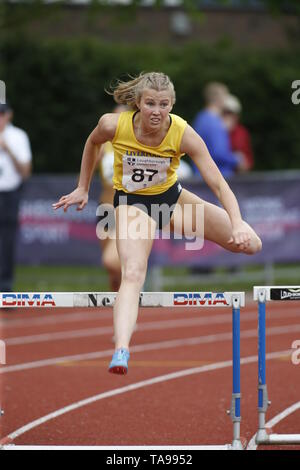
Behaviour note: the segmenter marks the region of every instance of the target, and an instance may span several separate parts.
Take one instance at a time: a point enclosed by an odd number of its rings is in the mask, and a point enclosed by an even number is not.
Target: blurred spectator
[[[99,223],[104,218],[109,220],[109,226],[101,228],[105,231],[103,238],[100,238],[100,244],[102,255],[102,263],[108,273],[110,290],[116,293],[119,289],[121,281],[121,267],[116,245],[115,226],[115,219],[113,201],[115,191],[113,188],[113,182],[114,150],[111,142],[106,142],[106,144],[102,145],[99,151],[97,161],[97,165],[99,169],[99,173],[101,184],[101,192],[99,202],[102,206],[102,210],[105,216],[97,218]],[[124,105],[116,105],[112,112],[120,113],[128,110],[128,107]],[[100,235],[99,230],[100,225],[98,225],[97,230],[98,235]]]
[[[32,157],[29,139],[26,133],[12,124],[13,111],[8,104],[0,104],[0,291],[5,292],[9,292],[13,290],[15,255],[15,245],[18,226],[18,215],[22,186],[23,181],[29,177],[31,172],[31,163]]]
[[[229,133],[225,125],[223,118],[223,111],[225,99],[229,94],[229,90],[225,84],[217,82],[210,82],[205,87],[203,93],[205,104],[205,108],[197,114],[192,125],[195,130],[202,138],[206,144],[211,155],[219,169],[225,178],[235,174],[240,164],[240,157],[232,151],[230,142]],[[209,274],[214,270],[208,266],[196,266],[190,269],[193,274]],[[198,168],[193,164],[195,172],[199,174]]]
[[[239,152],[242,157],[241,163],[239,167],[239,171],[248,171],[252,169],[254,165],[254,159],[253,155],[250,135],[248,131],[240,122],[240,115],[242,108],[241,104],[237,97],[233,95],[227,95],[224,101],[223,118],[226,126],[230,134],[231,148],[234,152]]]
[[[178,176],[178,180],[181,181],[187,180],[193,177],[193,170],[189,163],[187,163],[182,157],[180,160],[180,164],[176,172]]]
[[[211,82],[204,88],[205,109],[201,111],[197,114],[193,123],[193,127],[195,130],[202,138],[206,144],[211,155],[224,177],[229,177],[236,172],[239,167],[240,161],[239,155],[233,152],[231,148],[228,130],[226,128],[222,116],[225,98],[229,93],[228,89],[224,84],[216,82]]]
[[[108,273],[109,279],[109,287],[111,292],[117,292],[119,289],[121,281],[121,267],[116,245],[115,228],[115,220],[113,202],[114,191],[112,183],[113,172],[114,154],[112,143],[108,142],[102,146],[99,152],[99,172],[101,183],[101,192],[99,202],[102,207],[103,218],[101,216],[97,219],[99,223],[104,218],[109,220],[109,224],[101,229],[105,232],[103,237],[99,238],[102,256],[102,263]],[[100,225],[98,223],[97,230],[98,237],[100,234],[99,229]]]

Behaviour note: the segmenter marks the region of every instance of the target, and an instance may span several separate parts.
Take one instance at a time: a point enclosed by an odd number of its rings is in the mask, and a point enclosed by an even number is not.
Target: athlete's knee
[[[229,246],[228,245],[228,250],[235,253],[243,253],[249,255],[253,255],[261,251],[262,249],[262,243],[261,239],[257,236],[253,239],[252,239],[250,244],[246,249],[244,244],[239,245],[235,245],[233,244]]]
[[[241,246],[234,244],[236,243],[230,243],[232,244],[227,244],[223,246],[229,251],[235,253],[239,253],[244,251],[244,248]]]
[[[256,237],[252,241],[248,250],[247,249],[247,254],[252,255],[253,255],[261,251],[262,249],[262,242],[260,238],[256,235]]]
[[[262,242],[261,240],[257,235],[251,242],[249,246],[246,249],[244,245],[241,245],[237,247],[236,246],[235,252],[242,253],[249,255],[254,255],[261,251],[262,249]]]
[[[122,270],[122,280],[123,280],[140,284],[143,284],[146,276],[147,267],[147,263],[137,260],[128,260]]]

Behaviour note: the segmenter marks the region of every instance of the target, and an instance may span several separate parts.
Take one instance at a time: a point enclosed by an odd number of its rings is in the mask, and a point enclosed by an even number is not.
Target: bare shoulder
[[[190,155],[195,153],[201,144],[202,143],[202,139],[201,138],[190,125],[187,125],[184,132],[181,143],[181,149],[182,153],[186,153]]]
[[[110,138],[107,140],[112,140],[115,134],[120,114],[118,113],[107,113],[103,115],[102,115],[98,123],[98,130],[102,133],[103,133]]]
[[[119,114],[113,113],[108,114],[103,114],[99,120],[97,125],[89,137],[93,143],[97,145],[102,144],[108,141],[112,141],[114,137],[117,127],[118,122]]]

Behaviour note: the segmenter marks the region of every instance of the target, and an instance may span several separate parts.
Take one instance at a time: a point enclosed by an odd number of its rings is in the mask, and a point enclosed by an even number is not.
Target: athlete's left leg
[[[110,288],[113,292],[117,292],[119,290],[121,281],[121,265],[117,249],[116,242],[116,237],[115,230],[111,231],[107,240],[100,240],[106,242],[104,246],[103,242],[102,257],[102,264],[106,269],[108,273],[109,277]]]
[[[233,252],[242,252],[246,254],[254,254],[261,250],[262,246],[262,243],[260,239],[253,229],[244,221],[245,226],[250,234],[250,241],[248,246],[241,245],[239,246],[228,243],[232,234],[232,227],[230,219],[227,213],[224,209],[203,200],[196,195],[185,189],[183,189],[177,203],[171,219],[171,228],[178,231],[182,225],[184,234],[189,235],[187,227],[184,227],[184,215],[188,205],[194,206],[193,209],[198,203],[204,210],[204,227],[197,227],[196,221],[195,210],[193,210],[192,220],[192,229],[194,234],[196,230],[196,235],[202,237],[204,232],[204,239],[212,241],[226,249]]]

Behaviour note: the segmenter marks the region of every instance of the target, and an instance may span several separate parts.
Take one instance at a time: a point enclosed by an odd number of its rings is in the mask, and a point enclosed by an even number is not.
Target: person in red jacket
[[[229,131],[232,151],[237,153],[240,155],[242,163],[239,167],[239,171],[250,171],[254,166],[254,159],[249,131],[240,122],[240,115],[242,108],[240,101],[233,95],[229,95],[224,99],[223,116],[225,124]]]

